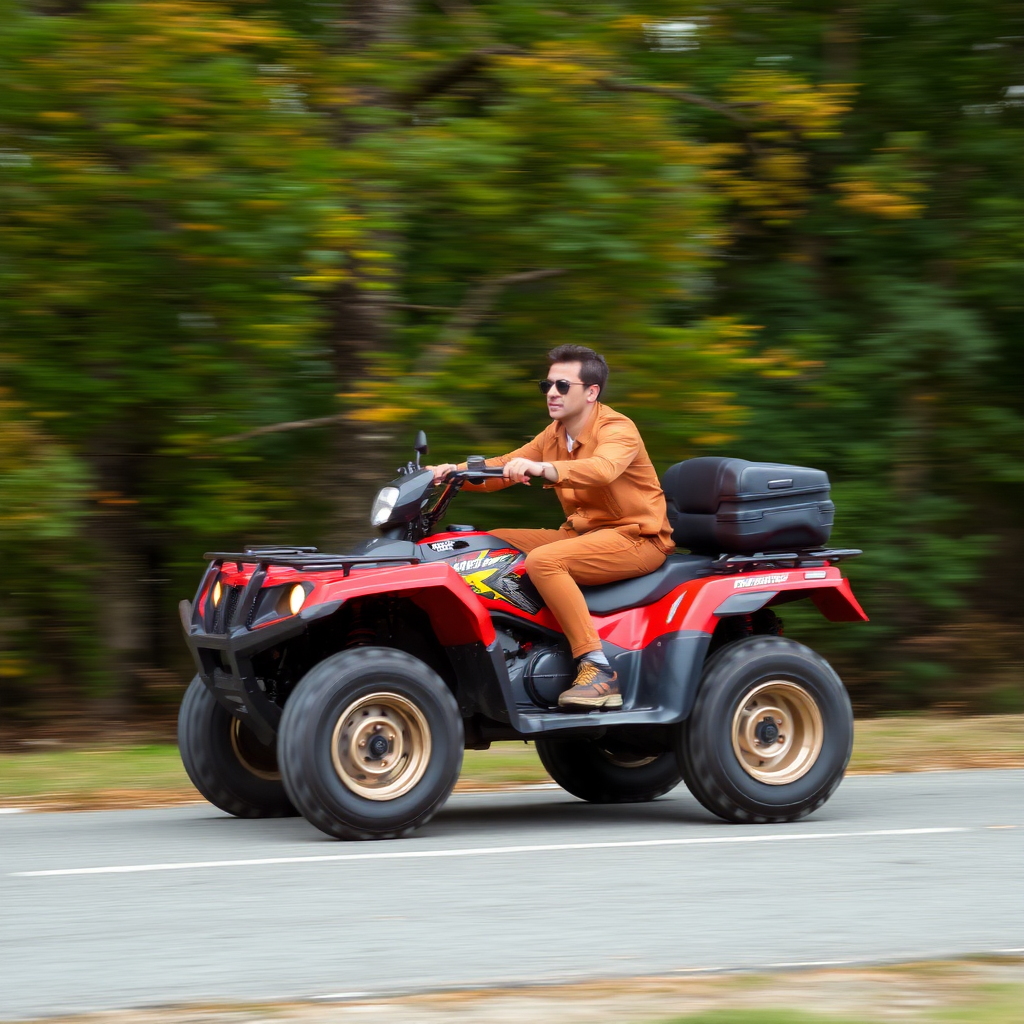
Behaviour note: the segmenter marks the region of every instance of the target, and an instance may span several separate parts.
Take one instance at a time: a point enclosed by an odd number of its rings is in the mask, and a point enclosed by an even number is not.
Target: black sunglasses
[[[575,385],[587,387],[591,386],[583,382],[573,382],[568,380],[562,379],[554,381],[547,379],[536,382],[542,394],[547,395],[552,386],[563,396],[568,394],[570,387]]]

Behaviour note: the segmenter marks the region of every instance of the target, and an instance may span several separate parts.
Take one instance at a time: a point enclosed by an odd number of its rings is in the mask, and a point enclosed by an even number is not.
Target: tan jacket
[[[544,485],[555,488],[567,518],[567,524],[578,533],[612,527],[628,534],[638,527],[640,535],[648,537],[663,551],[670,553],[674,547],[666,512],[666,501],[657,475],[634,423],[627,417],[598,402],[585,428],[574,441],[572,453],[567,450],[565,426],[556,421],[525,445],[505,455],[487,460],[489,466],[503,465],[518,457],[552,464],[559,475],[557,483]],[[494,479],[481,484],[467,485],[470,489],[491,491],[510,486],[510,482]]]

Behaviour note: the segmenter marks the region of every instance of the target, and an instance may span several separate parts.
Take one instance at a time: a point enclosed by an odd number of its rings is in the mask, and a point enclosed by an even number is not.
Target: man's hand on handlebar
[[[435,485],[442,483],[449,473],[457,471],[458,467],[456,464],[450,464],[446,463],[436,466],[426,466],[425,468],[432,471],[433,475],[433,481]]]
[[[448,463],[424,467],[432,472],[434,485],[438,485],[446,481],[450,474],[456,473],[470,479],[482,477],[501,477],[514,483],[529,484],[532,477],[541,477],[554,484],[558,478],[557,473],[550,463],[537,462],[523,458],[515,458],[504,466],[487,466],[479,465],[460,470],[458,465]]]
[[[557,482],[558,476],[554,468],[550,463],[538,462],[523,458],[516,458],[505,464],[503,475],[505,479],[518,483],[529,485],[531,477],[541,477],[552,483]]]

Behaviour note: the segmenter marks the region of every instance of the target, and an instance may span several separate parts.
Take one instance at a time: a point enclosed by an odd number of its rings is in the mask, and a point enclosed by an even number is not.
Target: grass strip
[[[412,995],[383,995],[342,1000],[262,1004],[193,1005],[78,1015],[51,1019],[49,1024],[263,1024],[339,1024],[371,1018],[398,1024],[496,1024],[525,1021],[541,1024],[876,1024],[883,1021],[901,1021],[907,1024],[1024,1024],[1024,961],[1016,957],[980,957],[957,961],[913,963],[885,966],[679,976],[607,978],[601,981],[521,987],[428,992]]]
[[[7,805],[38,803],[57,807],[138,806],[198,799],[181,765],[176,746],[169,744],[144,745],[0,754],[0,801]],[[1024,767],[1024,715],[969,717],[921,715],[859,721],[850,772],[874,772],[974,768]],[[500,743],[485,751],[466,751],[459,789],[484,789],[550,782],[532,743]]]

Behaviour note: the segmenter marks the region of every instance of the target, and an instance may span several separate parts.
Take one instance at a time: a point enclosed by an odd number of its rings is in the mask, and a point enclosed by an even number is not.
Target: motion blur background
[[[486,0],[0,2],[0,709],[7,724],[157,716],[175,707],[191,674],[175,606],[198,582],[204,551],[252,542],[312,543],[335,549],[367,534],[370,497],[409,455],[416,428],[428,431],[433,462],[504,452],[544,427],[546,412],[535,387],[549,346],[578,341],[604,352],[613,370],[607,401],[636,420],[658,468],[711,453],[814,465],[830,472],[838,511],[833,542],[866,550],[848,569],[871,625],[821,628],[814,617],[786,614],[787,634],[809,641],[837,664],[861,712],[928,707],[990,712],[1024,711],[1021,655],[1024,467],[1024,7],[1016,0],[807,0],[644,3]],[[482,525],[555,525],[559,513],[551,493],[519,487],[492,497],[463,496],[453,518]]]

